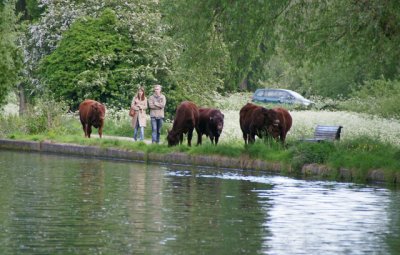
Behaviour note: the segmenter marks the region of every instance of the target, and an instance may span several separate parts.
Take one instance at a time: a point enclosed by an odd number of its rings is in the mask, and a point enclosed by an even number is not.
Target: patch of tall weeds
[[[336,152],[337,148],[333,142],[324,142],[326,141],[318,142],[308,142],[298,141],[292,145],[289,149],[290,159],[291,157],[291,162],[290,162],[292,166],[296,171],[300,171],[303,165],[308,164],[314,163],[321,164],[326,164],[331,155]]]
[[[1,123],[0,124],[0,136],[5,137],[17,133],[30,135],[47,133],[54,136],[57,135],[61,135],[69,133],[76,133],[76,127],[72,124],[75,120],[73,114],[66,114],[67,110],[66,104],[47,99],[48,100],[38,100],[34,106],[30,105],[22,116],[14,115],[4,115],[0,116]]]
[[[337,152],[331,159],[332,166],[341,167],[347,167],[367,170],[372,169],[385,169],[400,170],[400,148],[399,148],[388,143],[379,142],[375,139],[365,136],[361,136],[354,139],[344,141],[337,144]]]
[[[351,98],[340,103],[341,108],[357,112],[362,112],[386,118],[395,118],[400,119],[400,109],[398,105],[398,99],[400,96],[400,80],[390,80],[381,79],[364,82],[366,83],[357,90],[353,91]]]

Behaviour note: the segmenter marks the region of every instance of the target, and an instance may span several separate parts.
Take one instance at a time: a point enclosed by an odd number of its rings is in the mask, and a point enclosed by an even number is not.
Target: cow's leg
[[[247,145],[248,136],[247,133],[243,132],[242,132],[243,134],[243,138],[245,142],[245,145]]]
[[[201,145],[202,143],[202,133],[200,133],[200,132],[196,130],[197,132],[197,138],[198,136],[197,141],[197,145]]]
[[[257,135],[253,132],[250,132],[249,136],[248,137],[248,142],[249,144],[253,144],[255,141],[255,135]]]
[[[91,125],[88,124],[87,127],[87,136],[89,139],[92,131],[91,126]]]
[[[214,138],[213,134],[210,134],[210,140],[213,145],[214,143]]]
[[[282,128],[280,132],[280,140],[282,144],[284,144],[286,136],[286,130]]]
[[[100,138],[102,138],[102,127],[101,125],[98,129],[98,133]]]
[[[188,142],[188,146],[191,146],[191,142],[193,134],[193,130],[194,129],[188,131],[188,138],[187,136]]]
[[[219,140],[219,135],[215,136],[215,145],[217,145]]]
[[[85,139],[87,136],[87,124],[82,123],[82,125],[84,133]]]
[[[179,137],[179,143],[182,144],[183,140],[183,133],[181,133]]]

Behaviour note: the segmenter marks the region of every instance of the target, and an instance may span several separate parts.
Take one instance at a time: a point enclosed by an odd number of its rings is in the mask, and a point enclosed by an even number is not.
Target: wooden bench
[[[340,140],[341,131],[343,127],[341,126],[331,126],[321,125],[317,125],[314,132],[314,138],[304,139],[304,141],[314,142],[327,141],[331,141]]]

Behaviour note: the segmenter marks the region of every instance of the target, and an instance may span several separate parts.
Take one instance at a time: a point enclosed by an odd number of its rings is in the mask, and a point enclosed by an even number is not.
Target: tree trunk
[[[26,111],[26,100],[24,88],[23,83],[21,83],[18,85],[18,89],[19,107],[19,116],[23,116]]]
[[[239,86],[241,90],[247,90],[248,88],[248,78],[246,77],[240,84]]]

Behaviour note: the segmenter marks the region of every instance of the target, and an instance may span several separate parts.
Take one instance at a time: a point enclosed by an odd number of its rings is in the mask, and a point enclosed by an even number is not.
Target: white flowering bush
[[[106,107],[106,111],[104,129],[104,134],[108,135],[131,136],[131,132],[133,135],[133,129],[130,124],[131,118],[129,115],[129,109],[119,109],[107,106]]]
[[[236,93],[228,95],[222,95],[218,93],[214,93],[214,103],[216,108],[225,110],[226,111],[232,110],[236,111],[235,110],[239,111],[246,103],[251,102],[251,98],[253,93],[247,92],[239,92],[241,93]]]

